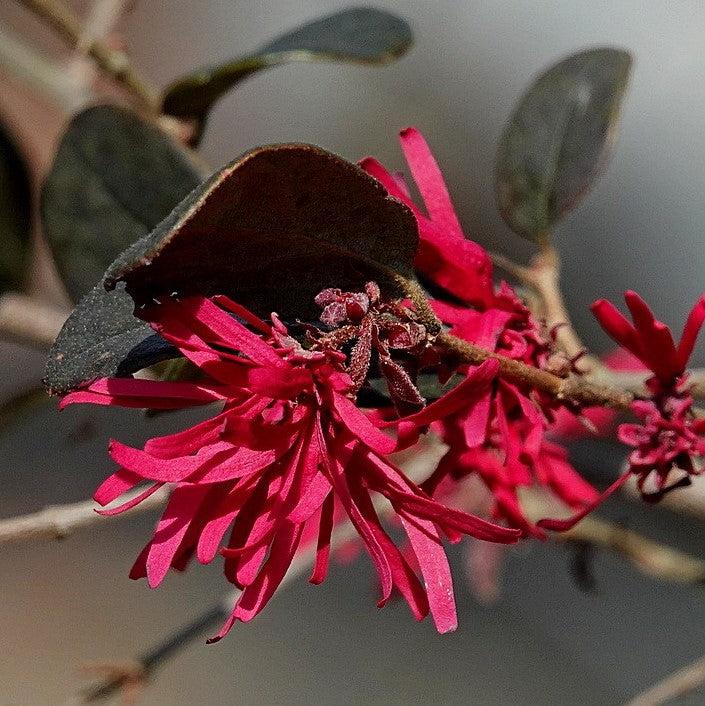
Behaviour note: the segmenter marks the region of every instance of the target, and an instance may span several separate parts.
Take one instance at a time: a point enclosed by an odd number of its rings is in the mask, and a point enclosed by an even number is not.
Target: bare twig
[[[126,89],[134,96],[143,107],[154,113],[158,111],[159,101],[156,94],[139,75],[131,65],[125,53],[119,50],[111,48],[99,41],[90,41],[84,49],[87,54],[92,57],[101,70]],[[81,22],[68,7],[59,0],[17,0],[36,15],[44,20],[72,47],[79,47],[82,41],[83,33]]]
[[[527,384],[558,399],[576,403],[582,406],[601,406],[624,410],[628,409],[634,397],[631,392],[619,388],[600,385],[582,379],[576,376],[560,377],[548,372],[495,353],[446,333],[441,333],[436,340],[461,360],[473,364],[478,364],[490,358],[498,360],[500,364],[499,375],[511,381]]]
[[[22,294],[10,292],[0,296],[0,337],[13,339],[46,349],[53,343],[68,315],[67,311],[39,301],[34,298]]]
[[[677,671],[627,702],[626,706],[659,706],[686,695],[702,687],[705,682],[705,656],[700,658]]]
[[[495,359],[500,363],[499,372],[500,376],[514,382],[525,383],[556,398],[584,406],[602,406],[618,409],[628,409],[633,399],[633,394],[622,389],[595,384],[575,376],[561,377],[483,348],[441,330],[442,324],[433,311],[421,287],[412,280],[395,273],[396,282],[413,303],[415,309],[424,325],[432,332],[440,331],[435,338],[436,342],[459,360],[472,364],[479,364],[489,359]]]
[[[64,69],[45,59],[23,41],[9,32],[6,28],[0,27],[0,65],[4,71],[30,86],[45,98],[58,105],[66,112],[73,112],[87,101],[88,95],[72,78]]]
[[[99,515],[96,511],[99,507],[94,501],[84,501],[67,505],[51,506],[32,514],[0,520],[0,544],[27,541],[64,539],[78,529],[160,508],[165,503],[169,490],[165,487],[157,491],[135,507],[115,517]],[[127,493],[123,498],[125,502],[139,494],[143,489]]]
[[[590,514],[569,531],[551,535],[556,541],[586,544],[616,553],[624,557],[643,573],[665,581],[705,587],[705,561],[673,548],[646,538],[635,532],[625,528]],[[561,510],[560,506],[550,500],[545,496],[536,492],[529,492],[522,496],[522,505],[529,516],[537,519],[558,514]]]
[[[609,550],[624,556],[642,572],[657,578],[678,583],[705,585],[705,562],[675,549],[652,541],[612,523],[589,516],[569,532],[553,535],[560,542],[577,542]],[[217,605],[211,608],[130,663],[131,668],[117,671],[105,680],[85,691],[69,703],[93,703],[110,696],[127,686],[133,687],[136,674],[140,676],[142,687],[159,666],[189,644],[225,620],[240,592],[236,590],[231,592]],[[538,492],[528,492],[521,500],[528,513],[536,518],[555,513],[559,506]],[[298,554],[282,583],[282,587],[299,577],[311,564],[314,552],[311,546]],[[355,528],[348,521],[335,528],[331,547],[340,547],[356,536]],[[381,518],[387,513],[390,506],[376,498],[375,504]]]

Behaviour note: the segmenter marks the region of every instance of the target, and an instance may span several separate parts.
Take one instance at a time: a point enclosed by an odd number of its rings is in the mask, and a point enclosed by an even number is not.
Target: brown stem
[[[392,273],[393,278],[401,289],[413,303],[417,315],[431,336],[435,336],[442,330],[442,323],[437,317],[430,304],[422,287],[415,280],[406,278],[396,273]]]
[[[529,385],[558,399],[573,402],[583,406],[604,406],[616,409],[628,409],[634,398],[630,392],[620,389],[598,385],[573,377],[563,378],[537,368],[503,356],[458,338],[443,331],[437,336],[437,341],[460,360],[472,364],[479,364],[490,358],[498,360],[500,364],[499,374],[510,381]]]
[[[583,355],[585,348],[572,324],[564,302],[560,287],[560,260],[556,249],[547,244],[539,254],[534,257],[529,266],[520,265],[500,254],[491,253],[492,260],[499,267],[514,277],[517,281],[526,286],[536,295],[538,300],[532,309],[536,315],[544,319],[549,328],[555,328],[557,346],[570,358],[580,356],[575,364],[583,375],[582,379],[603,387],[618,388],[639,397],[648,394],[644,383],[649,376],[648,371],[617,371],[607,367],[595,356]],[[692,395],[699,399],[705,398],[705,370],[692,370],[689,374],[689,383]]]
[[[83,35],[81,22],[70,9],[59,0],[17,0],[36,15],[44,20],[72,47],[79,47],[95,60],[100,69],[129,91],[145,108],[154,113],[158,113],[159,99],[155,93],[131,66],[124,52],[109,47],[98,41],[90,41],[86,46],[82,46]]]
[[[628,409],[633,399],[633,395],[625,390],[593,384],[575,377],[563,378],[480,347],[441,330],[441,323],[433,311],[421,286],[415,281],[396,274],[396,282],[411,300],[421,320],[431,332],[438,331],[436,342],[444,347],[461,361],[472,364],[479,364],[490,358],[498,360],[500,364],[499,374],[510,381],[527,384],[558,399],[573,402],[583,406],[604,406],[616,409]]]

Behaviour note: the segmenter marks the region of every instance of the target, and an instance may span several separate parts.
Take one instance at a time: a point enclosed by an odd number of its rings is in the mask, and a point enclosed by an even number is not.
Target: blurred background
[[[412,24],[417,42],[408,56],[384,68],[321,64],[285,66],[252,78],[217,104],[206,131],[202,153],[215,168],[258,143],[312,141],[353,160],[371,153],[392,167],[403,167],[396,135],[409,123],[423,130],[444,170],[468,236],[523,261],[532,248],[509,232],[495,211],[493,189],[493,157],[503,123],[534,74],[564,55],[589,46],[615,45],[633,52],[635,65],[614,160],[586,202],[560,227],[556,241],[563,254],[564,294],[578,330],[598,352],[609,347],[586,308],[598,295],[617,299],[625,288],[638,289],[664,321],[679,327],[692,302],[703,289],[705,202],[705,142],[701,128],[705,114],[705,5],[697,1],[661,2],[546,0],[378,1],[376,5],[404,16]],[[479,603],[466,586],[460,553],[455,550],[460,629],[452,635],[436,636],[431,623],[416,624],[401,604],[375,609],[373,574],[366,560],[334,568],[328,582],[314,589],[301,580],[285,589],[252,625],[237,625],[225,641],[209,647],[199,640],[161,669],[142,698],[145,705],[230,704],[617,704],[705,651],[705,595],[701,589],[664,584],[643,576],[619,557],[597,554],[591,559],[598,590],[585,594],[571,576],[572,551],[533,542],[507,553],[500,598],[490,606]],[[95,661],[126,660],[211,605],[223,593],[219,567],[213,566],[171,577],[157,592],[126,578],[155,518],[144,516],[80,532],[64,541],[0,547],[0,705],[60,704],[80,685],[79,665]],[[179,416],[145,421],[137,412],[69,410],[61,414],[43,405],[0,438],[0,515],[8,516],[87,497],[111,467],[104,450],[108,434],[133,443],[177,427]],[[159,87],[199,66],[242,54],[295,25],[350,4],[331,0],[236,2],[221,0],[154,2],[138,0],[120,25],[133,62]],[[64,118],[40,103],[0,66],[0,113],[25,143],[38,180],[45,171]],[[633,528],[705,558],[705,526],[691,518],[615,498],[601,512]],[[62,44],[14,0],[0,2],[0,29],[29,37],[48,55],[62,52]],[[40,374],[44,356],[12,344],[2,344],[2,394],[9,395]],[[583,444],[574,449],[577,464],[603,483],[616,474],[619,450]],[[681,703],[705,704],[705,695],[693,694]]]

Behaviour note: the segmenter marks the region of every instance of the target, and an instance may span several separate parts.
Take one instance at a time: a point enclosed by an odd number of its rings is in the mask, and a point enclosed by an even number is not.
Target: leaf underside
[[[200,183],[201,178],[184,151],[157,128],[127,110],[112,105],[100,105],[83,111],[73,118],[62,139],[52,167],[43,186],[41,209],[43,225],[60,273],[71,296],[77,300],[94,286],[117,255],[136,240],[152,230],[180,200]]]

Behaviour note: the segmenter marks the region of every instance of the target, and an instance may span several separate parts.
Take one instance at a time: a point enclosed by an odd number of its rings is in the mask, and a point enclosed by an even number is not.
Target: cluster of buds
[[[596,301],[592,308],[603,328],[651,374],[645,383],[651,397],[647,400],[638,400],[633,403],[632,410],[642,423],[624,423],[617,428],[620,441],[636,449],[629,455],[629,471],[637,476],[639,487],[645,500],[657,501],[668,491],[690,483],[690,477],[702,473],[705,451],[705,419],[696,417],[688,387],[688,375],[686,369],[699,333],[705,319],[705,297],[701,298],[692,309],[685,325],[679,344],[675,344],[670,330],[665,324],[657,320],[647,304],[634,292],[625,292],[625,300],[633,320],[632,324],[610,303],[604,300]]]
[[[425,326],[417,320],[415,313],[400,301],[382,299],[378,284],[368,281],[363,292],[353,293],[334,288],[325,289],[316,296],[315,301],[323,310],[319,320],[330,330],[324,331],[310,326],[307,332],[309,342],[314,349],[329,350],[338,350],[351,346],[347,370],[356,390],[360,389],[368,377],[375,353],[379,371],[386,381],[390,399],[400,414],[410,413],[423,407],[425,401],[414,382],[420,368],[425,365],[431,346]]]

